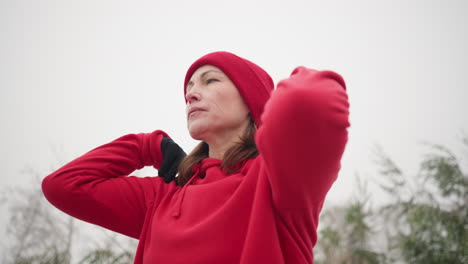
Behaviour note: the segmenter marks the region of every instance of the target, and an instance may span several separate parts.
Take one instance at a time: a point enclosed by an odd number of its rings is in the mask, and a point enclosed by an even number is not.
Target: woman
[[[186,73],[184,88],[187,111],[187,126],[191,136],[201,142],[188,156],[161,130],[146,134],[130,134],[92,150],[43,179],[43,192],[51,203],[66,213],[83,220],[140,240],[134,263],[313,263],[312,249],[316,242],[319,214],[326,195],[340,170],[340,160],[347,141],[348,113],[349,107],[343,79],[336,73],[328,71],[317,71],[301,67],[296,68],[288,79],[279,82],[275,91],[272,79],[265,71],[252,62],[227,52],[215,52],[204,56],[193,63]],[[130,173],[145,166],[154,166],[162,177],[125,177]],[[173,178],[177,169],[179,177]]]

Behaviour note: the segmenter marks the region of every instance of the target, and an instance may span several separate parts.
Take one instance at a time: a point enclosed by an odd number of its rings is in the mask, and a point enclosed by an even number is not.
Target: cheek
[[[220,85],[211,90],[206,94],[205,98],[207,102],[210,107],[210,112],[209,116],[210,122],[218,123],[219,122],[224,123],[228,122],[229,123],[236,122],[236,123],[240,120],[244,120],[247,115],[249,111],[243,99],[235,86],[231,85]]]
[[[246,105],[241,97],[237,94],[232,94],[234,95],[227,96],[218,102],[221,108],[223,113],[222,114],[226,116],[229,116],[230,119],[239,120],[237,119],[242,119],[243,120],[248,113],[249,111]]]

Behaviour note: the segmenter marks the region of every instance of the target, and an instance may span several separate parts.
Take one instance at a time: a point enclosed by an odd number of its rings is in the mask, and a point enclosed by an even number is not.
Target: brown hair
[[[227,174],[231,174],[237,172],[241,169],[243,161],[258,156],[258,152],[254,138],[257,128],[252,118],[250,118],[249,124],[244,133],[240,138],[240,141],[236,143],[228,149],[224,155],[221,166]],[[176,178],[177,185],[182,186],[186,184],[194,174],[192,171],[192,167],[199,163],[203,159],[208,157],[209,147],[206,142],[203,141],[197,145],[191,153],[183,159],[178,168],[178,175]]]

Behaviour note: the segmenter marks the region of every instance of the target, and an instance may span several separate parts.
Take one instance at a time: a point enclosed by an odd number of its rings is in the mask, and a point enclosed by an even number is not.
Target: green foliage
[[[319,241],[314,253],[317,257],[316,263],[363,264],[375,264],[380,263],[385,256],[372,250],[370,238],[375,234],[370,224],[372,213],[368,205],[368,198],[365,184],[359,184],[359,195],[347,205],[343,207],[336,207],[323,213],[321,219],[325,226],[320,230]]]
[[[132,263],[133,261],[133,254],[129,252],[125,252],[118,254],[117,254],[113,251],[109,249],[99,249],[92,252],[91,252],[80,261],[79,264],[123,264]]]
[[[463,172],[460,162],[450,150],[440,145],[429,145],[430,151],[424,158],[420,165],[420,170],[416,177],[410,177],[404,174],[388,155],[378,148],[376,154],[376,162],[379,167],[379,173],[386,180],[380,184],[381,189],[389,194],[391,198],[389,203],[372,210],[366,207],[367,197],[360,187],[357,191],[358,199],[344,207],[333,208],[322,215],[321,220],[322,228],[320,232],[319,241],[315,250],[320,259],[317,263],[347,264],[352,263],[395,263],[428,264],[443,263],[460,264],[468,263],[468,237],[467,233],[468,219],[468,175]],[[468,151],[468,137],[463,137],[462,142]],[[375,230],[380,230],[380,236],[376,234]]]
[[[363,246],[367,243],[367,239],[371,231],[370,227],[366,221],[366,217],[370,214],[365,208],[365,204],[361,202],[355,202],[348,207],[346,211],[345,217],[345,221],[348,225],[348,231],[349,243],[352,244]],[[363,250],[358,250],[359,253]]]
[[[20,256],[19,255],[17,259],[15,259],[14,264],[60,264],[69,263],[70,257],[70,255],[66,252],[41,252],[41,253],[31,256]]]
[[[395,174],[390,177],[384,189],[390,193],[394,199],[389,205],[381,209],[385,216],[393,215],[393,221],[389,223],[394,231],[388,238],[390,244],[393,245],[393,249],[404,263],[423,263],[427,264],[438,263],[468,263],[468,239],[466,230],[468,211],[467,203],[468,199],[468,175],[463,173],[459,162],[451,151],[441,145],[430,145],[431,152],[425,155],[420,167],[420,172],[414,180],[413,189],[406,185],[402,185],[394,180],[398,176],[403,176],[403,174]],[[387,170],[391,170],[392,163],[387,163]]]
[[[468,263],[468,240],[466,228],[468,224],[468,209],[467,205],[468,193],[468,176],[462,172],[459,162],[451,151],[441,145],[432,145],[433,152],[427,155],[421,165],[421,174],[417,181],[421,186],[430,185],[419,191],[422,197],[427,197],[427,199],[422,199],[415,197],[405,203],[396,204],[396,208],[405,210],[406,227],[407,231],[401,230],[393,239],[399,246],[403,259],[408,263]],[[397,195],[399,190],[395,189]],[[429,190],[433,190],[430,194]]]
[[[426,158],[422,164],[422,170],[424,171],[424,175],[426,179],[436,184],[442,197],[452,197],[457,200],[455,205],[459,207],[463,207],[462,203],[467,202],[468,192],[468,180],[467,175],[464,175],[461,169],[458,161],[453,153],[445,147],[438,145],[434,145],[433,148],[438,152],[427,155]]]

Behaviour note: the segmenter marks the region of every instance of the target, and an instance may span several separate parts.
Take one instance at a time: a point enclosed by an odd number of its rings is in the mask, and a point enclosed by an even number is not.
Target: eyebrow
[[[222,72],[215,70],[208,70],[204,72],[200,75],[200,78],[202,78],[206,75],[211,72],[222,73]],[[188,90],[189,86],[193,86],[193,82],[191,80],[187,83],[186,90]]]

